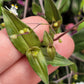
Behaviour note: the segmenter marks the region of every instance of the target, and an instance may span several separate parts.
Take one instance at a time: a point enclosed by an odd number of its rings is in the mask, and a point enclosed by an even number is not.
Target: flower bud
[[[62,41],[63,40],[59,39],[59,43],[62,43]]]
[[[52,25],[55,27],[59,26],[58,25],[58,23],[56,22]]]
[[[26,53],[27,58],[30,64],[33,69],[37,74],[38,76],[39,74],[39,76],[45,84],[49,84],[48,80],[48,76],[47,65],[45,58],[40,48],[38,47],[34,47],[36,46],[33,47],[29,49],[28,50]]]
[[[19,32],[20,34],[24,34],[24,30],[20,30]]]
[[[4,27],[5,27],[5,23],[1,23],[1,26]]]
[[[48,46],[47,48],[47,52],[49,57],[48,58],[49,60],[53,60],[56,54],[56,50],[55,50],[54,46]]]
[[[78,79],[78,75],[76,74],[73,76],[74,80],[77,80]]]
[[[31,31],[27,28],[25,28],[23,29],[25,33],[28,32],[29,32]]]
[[[15,34],[13,35],[11,35],[10,38],[13,39],[17,39],[17,35]]]

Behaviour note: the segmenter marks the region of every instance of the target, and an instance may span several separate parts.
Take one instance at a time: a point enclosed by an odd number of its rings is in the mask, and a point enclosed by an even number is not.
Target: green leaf
[[[83,54],[79,52],[75,52],[75,54],[74,52],[75,56],[84,62],[84,54]]]
[[[76,64],[74,62],[73,64],[69,66],[72,72],[73,71],[75,73],[77,73],[78,69]]]
[[[74,39],[75,45],[75,52],[79,52],[84,49],[84,30],[83,29],[79,31],[71,37]]]
[[[36,47],[32,47],[34,48],[30,48],[27,52],[26,55],[30,64],[35,72],[37,73],[45,84],[49,84],[48,80],[48,76],[47,65],[46,61],[43,55],[41,50],[39,49],[41,48]]]
[[[39,12],[42,12],[41,8],[37,3],[33,2],[32,5],[32,10],[33,14],[37,15]]]
[[[12,1],[10,0],[2,0],[5,1]]]
[[[62,22],[62,18],[54,3],[53,0],[44,0],[45,13],[46,19],[50,22],[54,22],[54,21],[59,23],[59,27]]]
[[[66,66],[74,64],[73,63],[64,57],[60,55],[57,53],[53,61],[47,61],[48,66],[50,64],[53,66]]]
[[[29,34],[22,35],[17,37],[17,39],[14,39],[10,38],[12,42],[18,50],[24,54],[29,47],[36,46],[40,46],[40,42],[38,38],[31,28],[30,29],[27,25],[20,21],[20,19],[18,19],[15,15],[11,13],[7,10],[3,8],[2,7],[3,16],[7,31],[9,36],[13,35],[14,34],[18,34],[20,30],[24,30],[22,29],[27,28],[31,31],[30,32]]]
[[[83,9],[83,13],[84,11],[84,0],[81,1],[80,10]]]
[[[48,45],[52,46],[53,44],[53,40],[51,36],[45,31],[44,33],[43,40],[43,45],[46,46],[50,46]]]
[[[2,12],[1,9],[1,8],[3,4],[3,0],[0,0],[0,16]]]
[[[47,64],[51,64],[53,66],[66,66],[74,64],[73,63],[64,57],[60,55],[57,53],[53,61],[47,61]]]
[[[60,5],[59,11],[62,13],[63,13],[67,12],[70,6],[71,1],[69,0],[62,0],[61,4]],[[56,7],[58,7],[58,5],[60,2],[60,0],[57,0],[56,5],[55,3]]]
[[[83,22],[80,24],[79,25],[77,29],[79,31],[84,28],[84,22]]]
[[[65,6],[68,0],[62,0],[60,6],[58,6],[60,2],[60,0],[57,0],[55,4],[58,10],[59,9],[59,10],[64,7],[64,4]],[[58,8],[58,7],[59,7],[60,8]]]
[[[47,58],[49,57],[47,51],[47,49],[45,48],[41,48],[42,51],[44,56],[45,56],[45,57],[47,61],[48,66],[50,64],[53,66],[67,66],[73,64],[73,63],[64,57],[60,55],[57,53],[56,54],[56,55],[53,60],[54,61],[51,61]]]
[[[72,0],[72,12],[76,15],[77,15],[80,9],[80,6],[81,0]]]

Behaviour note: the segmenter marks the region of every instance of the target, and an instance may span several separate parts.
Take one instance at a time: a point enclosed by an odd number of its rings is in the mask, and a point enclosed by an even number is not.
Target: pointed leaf
[[[41,8],[37,3],[33,2],[32,5],[32,10],[33,14],[37,15],[38,13],[42,12]]]
[[[54,3],[53,0],[44,0],[45,13],[46,19],[50,22],[54,22],[54,21],[59,23],[59,27],[62,22],[62,18]]]
[[[60,55],[56,52],[56,55],[52,61],[51,61],[47,58],[49,57],[47,51],[47,49],[45,48],[41,48],[42,51],[44,56],[45,56],[45,57],[47,61],[48,66],[50,64],[53,66],[66,66],[74,64],[73,63],[64,57]]]
[[[65,6],[68,0],[63,0],[61,1],[60,7],[58,5],[60,3],[60,0],[57,0],[55,4],[58,10],[59,9],[59,10],[64,7],[65,4]],[[58,8],[59,7],[59,8]]]
[[[67,12],[70,6],[71,1],[69,0],[62,0],[61,4],[60,5],[59,11],[62,13],[63,13]],[[61,0],[58,0],[56,3],[56,7],[58,7],[58,5],[60,1]]]
[[[50,64],[53,66],[66,66],[74,64],[73,63],[64,57],[60,55],[57,53],[53,61],[47,61],[48,66]]]
[[[35,72],[37,73],[45,84],[49,84],[48,81],[48,77],[47,64],[45,59],[40,49],[41,48],[36,47],[32,47],[34,48],[30,48],[27,52],[26,55],[30,64]]]
[[[11,13],[7,10],[3,8],[2,7],[3,16],[7,31],[9,36],[13,35],[14,34],[18,34],[20,30],[24,30],[22,29],[27,28],[30,30],[30,33],[25,35],[19,36],[18,35],[17,39],[12,39],[10,38],[12,42],[18,50],[22,52],[22,53],[26,53],[24,52],[29,48],[27,47],[36,46],[40,46],[40,42],[38,38],[31,28],[30,28],[25,24],[18,19],[15,15]]]

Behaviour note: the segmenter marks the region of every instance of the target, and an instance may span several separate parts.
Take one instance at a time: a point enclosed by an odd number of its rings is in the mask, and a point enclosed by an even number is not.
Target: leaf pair
[[[45,84],[49,84],[48,81],[48,77],[47,64],[45,59],[39,47],[40,47],[40,42],[37,36],[31,28],[30,28],[25,24],[18,19],[18,18],[8,11],[6,9],[2,8],[4,20],[6,27],[9,37],[14,34],[18,34],[20,30],[24,30],[22,29],[27,28],[30,30],[29,34],[20,35],[15,39],[10,38],[10,39],[14,45],[21,53],[26,54],[27,58],[28,58],[29,62],[34,70],[40,77],[44,82]],[[36,55],[36,57],[32,56],[35,55]],[[36,46],[38,47],[33,47]]]

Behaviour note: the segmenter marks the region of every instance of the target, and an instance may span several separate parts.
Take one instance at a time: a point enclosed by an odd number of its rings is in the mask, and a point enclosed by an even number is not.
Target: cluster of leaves
[[[22,22],[14,15],[8,11],[6,9],[2,8],[3,15],[5,24],[7,29],[8,35],[10,36],[14,34],[18,34],[20,30],[23,30],[24,28],[28,28],[29,32],[30,31],[29,33],[25,35],[21,35],[16,38],[17,39],[10,38],[10,39],[14,45],[21,53],[26,54],[27,57],[30,64],[34,70],[40,77],[45,84],[49,84],[48,76],[47,65],[51,64],[53,66],[67,66],[73,64],[72,62],[62,56],[61,56],[56,52],[54,47],[53,44],[53,39],[50,34],[49,35],[46,31],[44,34],[44,36],[43,43],[41,43],[36,35],[32,29]],[[45,12],[46,20],[47,18],[48,22],[52,23],[53,22],[57,22],[59,26],[60,26],[60,25],[62,21],[62,20],[61,16],[56,7],[53,1],[51,0],[44,0],[45,10]],[[46,47],[41,47],[44,46]],[[32,36],[32,40],[31,38]]]
[[[45,84],[48,84],[49,82],[47,67],[47,65],[51,64],[53,66],[67,66],[71,65],[70,68],[72,71],[77,72],[77,68],[76,64],[74,64],[70,61],[62,56],[59,55],[55,50],[54,46],[52,45],[53,43],[53,33],[50,29],[50,31],[49,35],[46,31],[44,34],[43,42],[41,43],[38,38],[37,36],[32,29],[22,22],[14,15],[5,9],[3,7],[2,9],[4,20],[7,30],[9,37],[14,34],[19,34],[19,31],[25,29],[23,28],[28,28],[30,32],[29,33],[24,35],[20,35],[15,39],[10,38],[10,39],[14,45],[21,53],[26,54],[27,57],[29,62],[34,70],[40,77]],[[62,19],[61,14],[67,12],[71,7],[71,11],[75,14],[73,15],[78,15],[78,14],[81,8],[82,10],[84,6],[84,0],[62,0],[61,4],[60,1],[60,0],[55,1],[57,2],[53,2],[53,0],[44,0],[44,3],[45,15],[41,17],[44,17],[50,24],[57,23],[58,23],[58,27],[57,25],[56,30],[57,28],[56,33],[59,30],[62,23]],[[84,26],[83,28],[84,22],[79,25],[77,30],[78,32],[72,36],[75,42],[75,49],[74,54],[78,59],[82,60],[83,63],[84,61],[84,37],[83,39],[84,31]],[[32,5],[32,10],[33,14],[38,15],[38,13],[42,13],[42,10],[38,2],[38,0],[34,0],[37,2],[33,2]],[[0,7],[2,6],[3,0],[0,0]],[[0,15],[1,13],[1,8],[0,10]],[[9,0],[5,0],[3,1],[7,1]],[[31,38],[32,36],[32,40]]]

